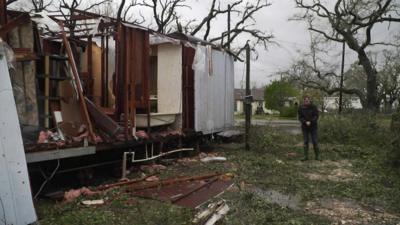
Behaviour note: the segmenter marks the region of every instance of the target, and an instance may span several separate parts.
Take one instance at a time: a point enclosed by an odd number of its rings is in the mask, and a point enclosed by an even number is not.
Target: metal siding
[[[1,76],[0,89],[0,169],[0,218],[1,224],[16,224],[14,225],[31,224],[37,220],[33,204],[25,156],[20,127],[17,115],[16,106],[11,85],[6,59],[4,55],[3,49],[0,49],[0,72]]]
[[[233,61],[232,57],[225,53],[217,50],[212,50],[211,54],[207,54],[205,58],[204,69],[202,70],[196,69],[195,74],[195,129],[204,133],[204,134],[208,134],[222,131],[233,126],[234,124],[234,98],[233,94],[234,86],[234,74]],[[211,55],[212,69],[209,71],[208,60]]]

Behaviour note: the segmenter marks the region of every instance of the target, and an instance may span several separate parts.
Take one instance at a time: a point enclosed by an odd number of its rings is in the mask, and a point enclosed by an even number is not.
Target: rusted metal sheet
[[[136,196],[155,199],[172,203],[189,208],[195,208],[221,193],[233,184],[232,177],[228,174],[224,175],[211,174],[192,177],[187,177],[171,179],[153,182],[138,183],[130,186],[128,190]]]

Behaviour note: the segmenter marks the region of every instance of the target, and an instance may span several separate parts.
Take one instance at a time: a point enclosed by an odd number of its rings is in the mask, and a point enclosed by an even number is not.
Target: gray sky
[[[251,62],[251,75],[252,85],[262,86],[268,83],[277,76],[274,74],[278,71],[288,67],[293,60],[298,57],[298,50],[306,48],[309,42],[309,36],[305,24],[297,22],[287,21],[299,10],[295,9],[295,5],[293,0],[271,0],[272,5],[259,11],[255,16],[256,21],[255,25],[258,29],[272,33],[276,37],[272,40],[280,44],[270,44],[267,50],[260,46],[257,50],[259,57]],[[205,0],[199,1],[193,0],[189,0],[192,9],[180,9],[183,18],[200,18],[207,14],[209,6],[210,0]],[[235,87],[244,86],[245,64],[241,62],[237,62],[235,66]],[[225,14],[213,23],[212,33],[217,35],[221,30],[225,30],[227,25],[226,23],[227,19]],[[247,37],[238,40],[237,43],[246,43]],[[231,1],[223,1],[222,4],[226,5]],[[235,20],[234,15],[231,20]]]
[[[271,32],[275,37],[273,40],[279,44],[270,44],[267,51],[262,47],[258,48],[259,57],[251,62],[251,76],[252,84],[261,87],[275,79],[280,79],[276,76],[276,72],[287,68],[297,59],[301,58],[301,53],[308,50],[310,41],[310,34],[305,23],[296,21],[289,21],[295,14],[302,11],[296,8],[294,0],[269,0],[272,5],[259,12],[255,15],[256,22],[255,26],[259,29]],[[206,14],[210,0],[201,0],[203,1],[190,0],[189,2],[193,9],[187,9],[181,10],[183,17],[192,18],[200,18]],[[400,32],[400,24],[392,24],[389,29],[387,25],[377,25],[373,31],[373,37],[375,41],[389,41],[391,37]],[[235,87],[244,87],[245,63],[237,62],[235,66]],[[330,62],[340,65],[341,61],[341,44],[333,43],[328,47],[331,51],[328,57]],[[212,32],[216,33],[226,28],[226,18],[221,18],[214,23]],[[349,67],[357,58],[356,54],[349,49],[346,53],[346,59],[345,68]],[[377,47],[369,49],[373,51],[380,51],[383,47]],[[246,38],[238,41],[245,43]],[[229,1],[223,1],[227,5]],[[400,2],[400,0],[395,0],[396,2]]]
[[[258,29],[272,33],[276,37],[272,40],[279,44],[270,44],[267,51],[262,46],[257,49],[259,57],[251,62],[251,75],[252,85],[259,87],[263,86],[272,80],[277,79],[276,72],[288,68],[293,62],[301,57],[302,52],[307,51],[310,41],[310,34],[305,23],[296,21],[288,21],[294,14],[302,12],[295,8],[295,4],[294,0],[268,0],[272,5],[263,9],[255,14],[255,25]],[[187,0],[187,4],[192,8],[180,8],[178,12],[181,16],[183,20],[195,19],[199,20],[206,16],[208,12],[211,0]],[[376,26],[373,31],[373,36],[376,41],[387,41],[396,34],[400,34],[400,24],[392,24],[389,30],[387,25]],[[238,61],[235,65],[235,87],[239,87],[244,86],[245,64]],[[221,15],[212,25],[211,36],[219,34],[227,28],[227,20],[226,15]],[[324,56],[329,58],[329,62],[340,65],[341,57],[340,53],[341,49],[341,45],[337,44],[331,44],[330,49],[330,56]],[[136,8],[135,10],[129,11],[134,15],[138,15],[138,9],[142,12],[148,21],[152,19],[152,11],[148,9]],[[356,60],[356,55],[349,50],[346,55],[346,68]],[[243,45],[249,37],[243,37],[235,42],[238,44]],[[222,9],[233,0],[221,1]],[[99,0],[84,0],[83,4],[88,4]],[[120,1],[121,0],[113,1],[115,11]],[[19,0],[18,3],[23,3],[27,4],[31,0]],[[377,47],[371,50],[377,51],[382,50],[382,47]],[[330,3],[335,2],[330,0],[322,0]],[[232,15],[233,24],[236,16]],[[395,0],[399,4],[400,0]]]

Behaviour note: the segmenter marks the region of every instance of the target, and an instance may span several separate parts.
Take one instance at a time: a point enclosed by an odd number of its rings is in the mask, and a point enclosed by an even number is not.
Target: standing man
[[[304,147],[304,157],[301,161],[305,161],[309,159],[308,155],[309,147],[309,136],[311,136],[311,138],[315,155],[315,159],[318,160],[320,159],[317,138],[318,137],[317,132],[318,126],[317,128],[317,123],[319,115],[317,107],[311,103],[311,98],[308,96],[304,96],[303,100],[303,104],[299,106],[298,113],[298,118],[301,123],[302,133],[303,133]]]

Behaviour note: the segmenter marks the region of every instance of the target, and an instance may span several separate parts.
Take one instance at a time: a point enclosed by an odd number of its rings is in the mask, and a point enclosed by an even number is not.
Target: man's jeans
[[[307,147],[308,149],[309,143],[309,138],[311,135],[311,140],[313,144],[314,149],[317,149],[318,147],[318,141],[317,126],[312,126],[314,127],[302,127],[303,138],[304,142],[304,147]]]

